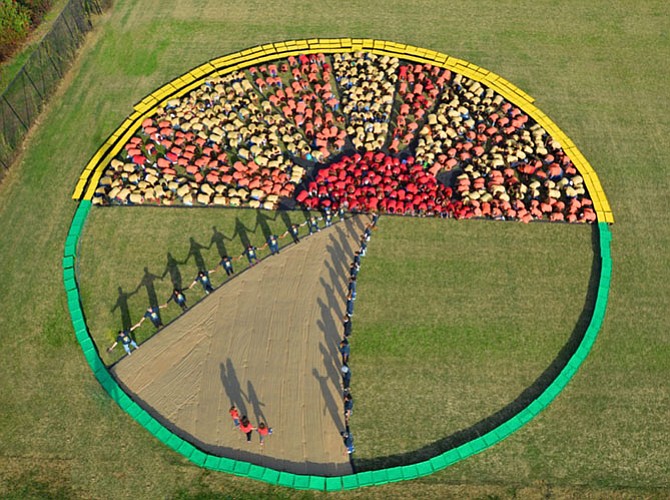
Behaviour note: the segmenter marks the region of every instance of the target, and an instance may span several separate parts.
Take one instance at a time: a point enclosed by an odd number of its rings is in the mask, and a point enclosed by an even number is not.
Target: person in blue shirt
[[[353,408],[354,404],[353,398],[350,392],[344,393],[344,411],[345,425],[349,426],[349,420],[353,412]]]
[[[134,349],[138,349],[138,345],[130,336],[130,331],[126,330],[120,330],[117,336],[115,341],[106,351],[111,352],[120,342],[128,355],[131,355],[130,347],[132,346]]]
[[[348,365],[344,364],[341,368],[342,378],[343,387],[346,392],[350,388],[351,376],[351,370]]]
[[[272,255],[279,254],[279,245],[278,240],[276,235],[270,235],[267,240],[268,246]]]
[[[245,252],[249,262],[250,266],[251,266],[255,265],[258,261],[257,255],[256,253],[256,249],[253,245],[249,244],[246,249]]]
[[[344,335],[345,337],[349,337],[351,335],[352,331],[352,323],[351,319],[349,315],[345,314],[343,320]]]
[[[309,224],[309,233],[312,234],[320,231],[318,224],[318,221],[316,217],[312,216],[310,219]]]
[[[299,225],[297,224],[292,224],[289,230],[295,244],[300,242],[299,235]]]
[[[332,224],[332,216],[329,210],[327,211],[326,211],[324,215],[325,225],[326,227],[330,227]]]
[[[168,302],[173,301],[182,308],[183,311],[187,311],[188,307],[186,303],[186,298],[181,289],[175,288],[172,294],[168,300]]]
[[[355,450],[354,445],[353,435],[351,433],[348,426],[346,430],[341,432],[341,436],[342,436],[346,451],[349,455],[353,454]]]
[[[220,264],[226,272],[227,276],[231,276],[234,272],[233,263],[232,265],[232,260],[229,256],[225,255],[220,262]]]
[[[163,306],[151,306],[147,308],[147,309],[143,317],[149,319],[156,328],[159,328],[163,326],[161,316],[160,318],[159,309]]]
[[[354,277],[350,278],[348,286],[349,293],[354,301],[355,299],[356,301],[356,294],[357,296],[356,287],[357,283],[355,275]]]
[[[209,294],[215,290],[212,285],[207,272],[201,269],[191,285],[191,288],[196,282],[200,282],[206,294]]]
[[[339,351],[340,351],[342,358],[342,362],[344,365],[348,364],[350,353],[350,346],[348,341],[345,337],[340,343]]]

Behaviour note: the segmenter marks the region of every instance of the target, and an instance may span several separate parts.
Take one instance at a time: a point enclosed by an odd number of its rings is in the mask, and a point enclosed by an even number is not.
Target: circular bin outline
[[[611,234],[608,224],[614,222],[612,211],[595,171],[570,139],[545,115],[533,104],[534,100],[524,92],[498,75],[465,61],[430,50],[392,42],[367,39],[340,38],[300,40],[266,44],[215,59],[197,67],[150,94],[134,106],[135,110],[105,142],[90,160],[81,175],[72,197],[79,202],[66,240],[63,262],[63,275],[69,309],[76,337],[93,372],[103,387],[124,411],[161,441],[197,465],[213,470],[222,471],[272,484],[305,490],[336,491],[417,478],[428,475],[489,448],[521,428],[550,404],[569,382],[587,356],[596,339],[606,311],[612,268],[610,250]],[[76,277],[77,248],[82,229],[91,207],[91,201],[96,185],[108,163],[119,151],[145,118],[153,114],[158,106],[169,100],[183,95],[200,85],[204,80],[264,62],[301,54],[351,52],[363,51],[441,67],[460,73],[489,87],[525,111],[561,144],[585,180],[597,214],[598,254],[600,265],[593,271],[599,271],[597,292],[590,322],[579,345],[560,373],[536,399],[514,416],[483,435],[425,461],[413,464],[332,477],[294,474],[206,453],[167,429],[123,391],[102,361],[87,328]]]

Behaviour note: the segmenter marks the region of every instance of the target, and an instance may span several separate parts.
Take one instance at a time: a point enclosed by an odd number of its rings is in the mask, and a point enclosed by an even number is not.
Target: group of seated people
[[[200,205],[240,205],[253,206],[257,201],[266,208],[276,208],[277,203],[266,200],[268,196],[291,196],[296,184],[303,177],[304,169],[290,160],[286,152],[298,153],[309,147],[303,134],[263,97],[255,89],[243,72],[234,73],[210,80],[180,99],[172,99],[151,118],[147,118],[106,170],[95,193],[94,202],[102,204],[133,204],[144,203]],[[250,190],[246,184],[255,183],[254,178],[261,184]],[[252,197],[252,189],[260,190],[256,195]],[[238,172],[247,172],[249,176],[241,176]]]
[[[299,157],[322,163],[333,154],[339,153],[345,145],[346,132],[344,128],[345,119],[340,110],[340,104],[332,77],[332,66],[324,54],[304,54],[297,57],[291,56],[284,63],[253,66],[248,70],[257,87],[273,106],[281,110],[287,120],[291,121],[305,136],[310,145],[300,152]]]
[[[183,97],[169,100],[153,117],[147,118],[104,172],[92,201],[101,204],[167,204],[239,206],[274,209],[284,200],[294,200],[306,208],[364,210],[393,213],[505,219],[595,222],[596,214],[582,178],[561,145],[525,113],[488,87],[452,71],[427,64],[414,64],[370,53],[305,54],[213,78]],[[304,175],[315,164],[309,180]]]
[[[304,207],[311,210],[337,210],[342,209],[354,212],[377,212],[397,214],[428,215],[447,213],[452,210],[451,201],[452,190],[440,182],[421,165],[414,162],[413,158],[402,159],[380,152],[375,153],[370,151],[361,155],[357,153],[330,164],[318,171],[314,179],[301,185],[295,199]]]
[[[341,93],[342,110],[348,121],[347,132],[356,150],[378,151],[384,146],[389,130],[389,121],[392,113],[399,60],[388,56],[380,56],[370,53],[345,53],[333,55],[334,74]]]

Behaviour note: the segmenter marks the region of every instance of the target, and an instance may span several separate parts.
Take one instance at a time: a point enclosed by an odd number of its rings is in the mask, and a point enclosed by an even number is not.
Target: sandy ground
[[[341,318],[344,312],[348,268],[368,217],[356,216],[306,238],[240,274],[197,304],[134,352],[117,363],[111,371],[134,398],[169,428],[207,452],[299,474],[342,475],[353,472],[339,434],[344,428],[338,343],[341,337]],[[244,434],[234,428],[228,411],[232,403],[255,425],[264,420],[274,431],[262,449],[256,432],[249,445]]]

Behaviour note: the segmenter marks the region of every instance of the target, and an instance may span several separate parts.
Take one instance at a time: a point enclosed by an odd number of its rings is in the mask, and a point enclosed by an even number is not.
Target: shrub
[[[13,0],[0,0],[0,62],[7,58],[26,37],[30,27],[30,15],[25,6]]]

